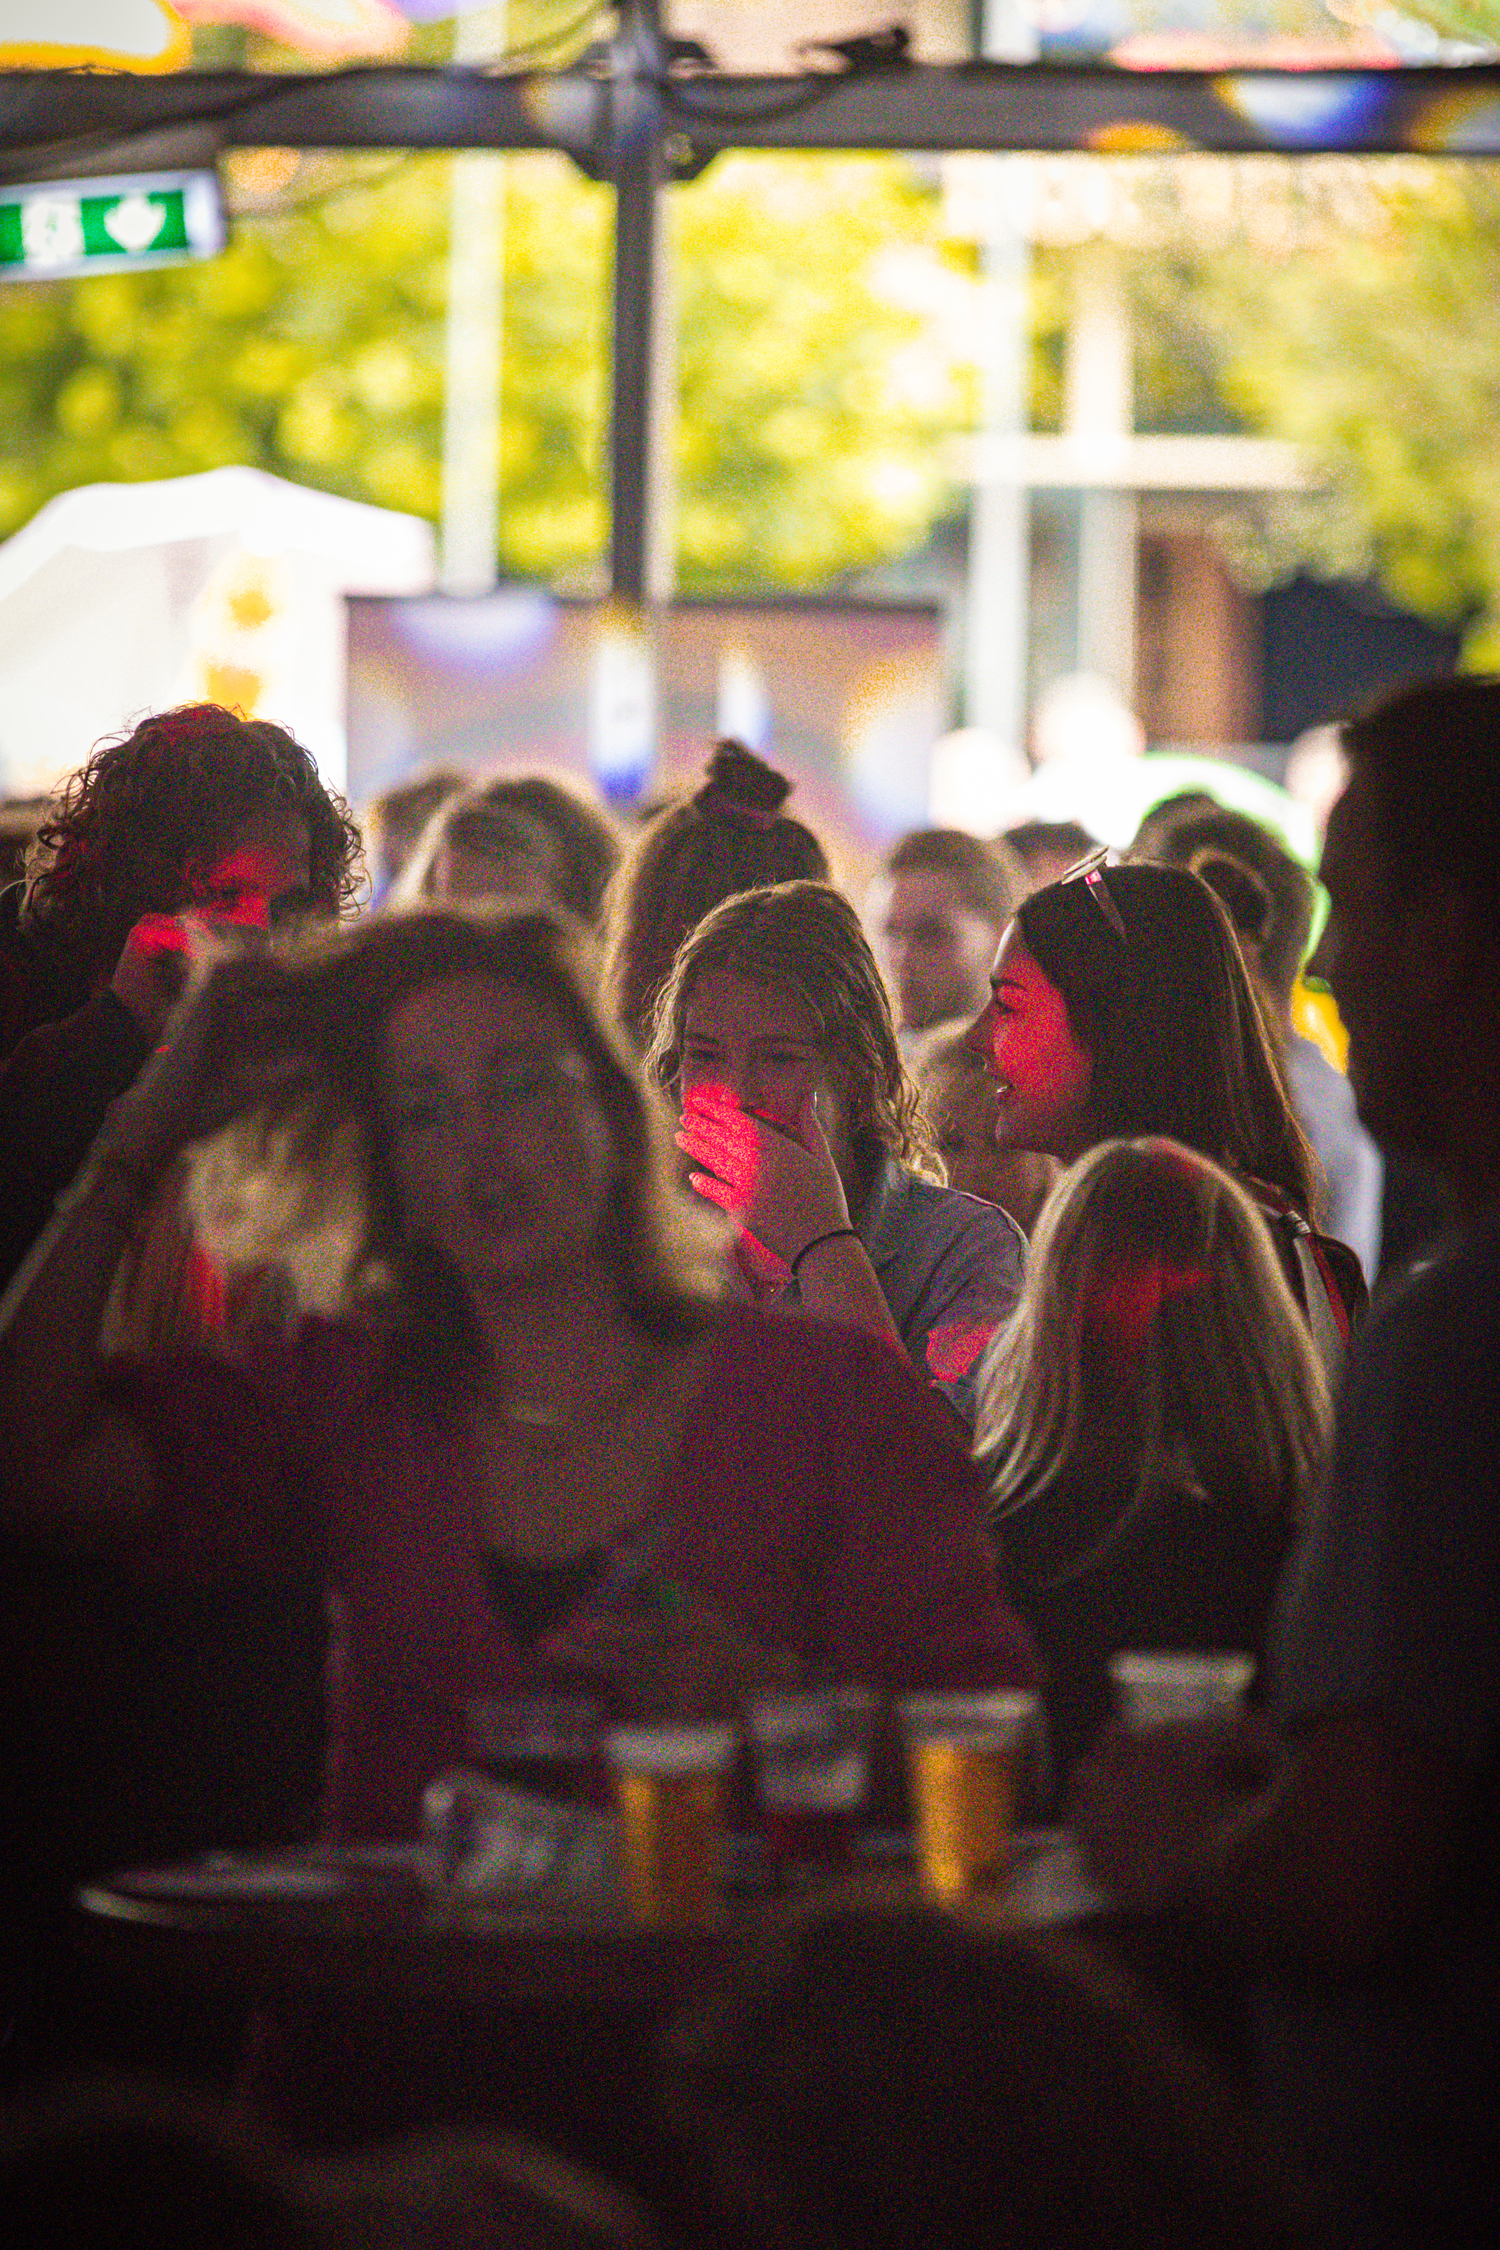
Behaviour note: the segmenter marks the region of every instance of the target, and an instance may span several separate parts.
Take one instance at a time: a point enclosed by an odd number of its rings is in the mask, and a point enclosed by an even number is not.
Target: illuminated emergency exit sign
[[[214,256],[224,248],[228,229],[216,173],[207,170],[188,173],[158,173],[0,188],[0,280],[39,280],[161,265]]]

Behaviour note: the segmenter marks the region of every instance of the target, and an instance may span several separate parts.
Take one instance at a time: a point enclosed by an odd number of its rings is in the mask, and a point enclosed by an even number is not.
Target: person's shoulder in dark
[[[0,964],[23,966],[31,947],[20,922],[26,887],[24,882],[19,880],[0,888]]]
[[[25,914],[26,882],[18,881],[0,889],[0,1061],[31,1031],[73,1013],[89,998],[88,989],[49,960],[28,928]]]
[[[1400,1279],[1380,1291],[1354,1345],[1341,1400],[1340,1418],[1348,1430],[1369,1434],[1395,1424],[1426,1433],[1422,1441],[1474,1460],[1500,1436],[1500,1208],[1476,1224],[1449,1235],[1418,1257]]]
[[[768,1312],[732,1301],[717,1308],[714,1317],[716,1334],[714,1361],[717,1371],[734,1373],[759,1387],[789,1380],[799,1388],[819,1383],[829,1371],[862,1362],[883,1366],[899,1357],[892,1346],[864,1331],[804,1314]]]
[[[1245,1181],[1266,1223],[1276,1252],[1295,1300],[1307,1306],[1307,1276],[1301,1250],[1310,1241],[1317,1255],[1336,1315],[1341,1311],[1346,1332],[1352,1332],[1363,1320],[1369,1305],[1369,1293],[1359,1258],[1349,1245],[1309,1225],[1303,1215],[1293,1206],[1285,1192],[1255,1178]]]
[[[1458,1210],[1452,1194],[1443,1178],[1427,1163],[1403,1149],[1385,1148],[1381,1209],[1380,1263],[1374,1294],[1381,1299],[1415,1267],[1427,1260],[1458,1226]]]
[[[1377,1297],[1367,1323],[1367,1332],[1416,1335],[1424,1331],[1500,1335],[1500,1205],[1494,1206],[1475,1224],[1448,1230],[1417,1253]]]
[[[1124,1476],[1104,1480],[1077,1473],[1040,1499],[1003,1512],[995,1530],[1007,1573],[1020,1585],[1058,1596],[1064,1606],[1093,1600],[1100,1591],[1138,1583],[1147,1599],[1166,1609],[1179,1602],[1237,1601],[1240,1594],[1226,1583],[1226,1571],[1239,1584],[1273,1580],[1289,1538],[1289,1520],[1283,1512],[1266,1513],[1236,1495],[1211,1496],[1192,1480],[1160,1476],[1139,1490]]]
[[[356,1312],[337,1314],[306,1313],[288,1333],[268,1334],[259,1345],[267,1365],[284,1364],[293,1370],[299,1388],[313,1398],[336,1399],[344,1408],[363,1398],[372,1404],[422,1389],[420,1375],[412,1385],[410,1359],[403,1354],[401,1333],[376,1315]]]
[[[1001,1242],[1024,1255],[1026,1238],[1012,1216],[998,1205],[947,1185],[932,1182],[915,1175],[909,1175],[909,1205],[914,1215],[919,1214],[932,1233],[954,1243],[972,1238]]]
[[[877,1216],[869,1235],[870,1256],[909,1346],[913,1341],[898,1305],[925,1296],[929,1276],[973,1277],[977,1268],[991,1277],[1004,1304],[1018,1287],[1026,1256],[1026,1238],[1012,1217],[999,1206],[946,1185],[933,1182],[892,1163],[885,1167]]]
[[[30,1014],[34,968],[34,950],[22,924],[21,913],[25,892],[25,883],[17,882],[0,889],[0,1058],[9,1053],[36,1021]]]
[[[210,1421],[220,1405],[247,1390],[272,1424],[310,1428],[314,1422],[328,1427],[366,1418],[401,1394],[399,1353],[393,1332],[377,1322],[359,1317],[308,1314],[290,1326],[268,1320],[217,1340],[214,1346],[143,1358],[125,1353],[107,1361],[108,1380],[116,1398],[136,1401],[160,1399],[179,1407],[191,1397],[198,1413]]]

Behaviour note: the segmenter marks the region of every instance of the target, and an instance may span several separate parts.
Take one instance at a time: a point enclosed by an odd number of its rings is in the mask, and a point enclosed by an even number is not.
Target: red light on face
[[[193,884],[193,904],[208,920],[264,932],[270,928],[270,902],[287,879],[283,858],[265,845],[246,845],[225,855]]]
[[[954,1382],[967,1375],[975,1366],[994,1331],[993,1324],[956,1320],[941,1325],[930,1332],[926,1349],[927,1366],[937,1381]]]

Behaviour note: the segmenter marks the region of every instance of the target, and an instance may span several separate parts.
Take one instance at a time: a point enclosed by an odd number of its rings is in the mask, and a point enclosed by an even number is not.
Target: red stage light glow
[[[1207,1270],[1199,1265],[1180,1267],[1156,1254],[1143,1262],[1126,1265],[1112,1263],[1097,1273],[1084,1301],[1087,1321],[1123,1355],[1133,1357],[1141,1348],[1164,1302],[1199,1288],[1207,1279]]]
[[[736,1094],[726,1085],[705,1081],[689,1087],[684,1098],[679,1145],[707,1169],[690,1173],[692,1188],[733,1215],[742,1217],[754,1202],[762,1168],[761,1124],[777,1124],[770,1118],[762,1120],[743,1110]]]
[[[271,900],[286,880],[286,869],[280,856],[262,844],[247,845],[224,856],[193,884],[193,906],[207,921],[265,932],[270,928]]]
[[[994,1324],[956,1320],[936,1326],[927,1337],[926,1356],[928,1367],[935,1380],[947,1382],[957,1381],[969,1373],[976,1364],[994,1331]]]

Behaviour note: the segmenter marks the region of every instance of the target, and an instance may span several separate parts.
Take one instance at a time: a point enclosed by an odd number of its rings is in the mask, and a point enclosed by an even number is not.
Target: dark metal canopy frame
[[[1415,69],[1143,71],[1092,63],[914,65],[898,32],[825,49],[830,65],[795,76],[748,78],[720,74],[696,44],[663,34],[660,0],[625,0],[613,33],[566,70],[365,67],[320,74],[0,72],[0,182],[212,164],[225,147],[563,151],[616,192],[611,427],[611,587],[616,598],[646,608],[652,603],[653,397],[660,353],[657,269],[662,184],[694,176],[723,149],[1185,153],[1500,156],[1500,67],[1488,64]]]

